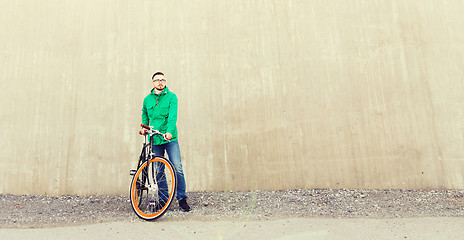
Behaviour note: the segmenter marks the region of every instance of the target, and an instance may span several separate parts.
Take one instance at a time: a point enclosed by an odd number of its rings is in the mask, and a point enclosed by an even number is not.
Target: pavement
[[[108,239],[114,240],[123,239],[167,239],[174,240],[193,239],[204,240],[213,239],[217,240],[230,239],[246,240],[251,239],[282,240],[319,239],[373,239],[377,240],[382,239],[464,239],[464,218],[456,217],[432,217],[428,218],[400,218],[378,219],[346,218],[300,218],[258,221],[167,221],[162,219],[152,222],[139,221],[129,222],[115,222],[76,226],[67,226],[51,228],[19,229],[0,229],[0,239],[4,240],[13,239],[97,239],[101,240]]]

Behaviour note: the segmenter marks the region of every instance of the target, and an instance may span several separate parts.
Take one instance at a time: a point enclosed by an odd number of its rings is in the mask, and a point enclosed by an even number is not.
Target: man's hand
[[[139,134],[142,135],[146,135],[148,130],[147,129],[143,129],[139,131]]]
[[[167,140],[171,140],[172,139],[172,135],[170,133],[166,133],[165,136],[165,137]]]

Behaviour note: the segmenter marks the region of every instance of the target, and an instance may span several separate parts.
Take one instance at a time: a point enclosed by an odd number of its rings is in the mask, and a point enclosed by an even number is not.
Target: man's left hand
[[[167,140],[171,140],[172,139],[172,135],[170,133],[166,133],[165,136]]]

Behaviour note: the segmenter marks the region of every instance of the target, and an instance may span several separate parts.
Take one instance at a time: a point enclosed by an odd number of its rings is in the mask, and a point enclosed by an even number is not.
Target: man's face
[[[158,74],[159,75],[155,75],[152,80],[153,81],[153,85],[155,89],[160,91],[164,90],[164,89],[166,85],[166,78],[165,80],[164,75]]]

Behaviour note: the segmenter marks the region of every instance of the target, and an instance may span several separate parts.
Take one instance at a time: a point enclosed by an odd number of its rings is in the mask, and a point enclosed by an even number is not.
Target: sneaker
[[[184,199],[179,200],[179,205],[180,209],[184,212],[189,212],[191,209],[189,205],[188,206],[186,198],[182,198]]]

